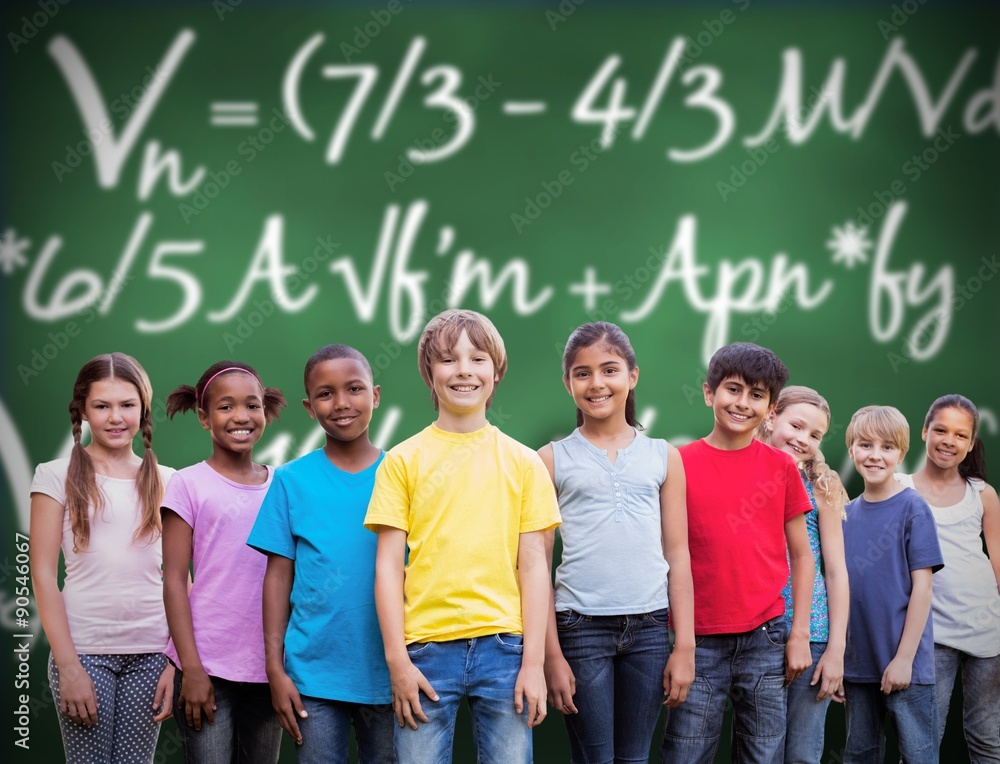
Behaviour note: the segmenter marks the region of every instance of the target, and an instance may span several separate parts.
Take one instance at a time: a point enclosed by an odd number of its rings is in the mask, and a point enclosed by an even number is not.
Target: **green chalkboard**
[[[166,393],[224,357],[248,361],[292,399],[300,396],[302,363],[315,348],[334,341],[353,344],[371,359],[383,391],[372,434],[386,448],[426,425],[434,415],[415,365],[415,338],[427,317],[452,304],[486,311],[506,338],[511,365],[493,406],[502,429],[535,448],[573,428],[574,411],[560,381],[560,348],[573,327],[591,319],[615,320],[631,335],[640,363],[639,414],[651,434],[680,443],[707,433],[711,420],[699,393],[707,357],[723,342],[748,339],[774,348],[790,367],[792,382],[817,387],[830,401],[835,419],[824,449],[856,495],[860,485],[844,463],[843,430],[853,410],[870,403],[896,404],[915,428],[908,470],[920,464],[919,425],[932,399],[960,391],[981,405],[987,453],[997,454],[1000,402],[994,382],[1000,263],[1000,14],[996,7],[915,0],[893,3],[601,3],[594,0],[497,4],[387,2],[343,5],[217,2],[116,4],[40,0],[6,5],[3,22],[0,217],[0,284],[3,318],[0,417],[5,540],[1,613],[6,634],[16,634],[16,532],[27,532],[28,487],[33,465],[65,453],[70,431],[65,408],[77,368],[95,354],[119,349],[138,357],[152,377],[156,400],[155,447],[162,463],[181,468],[207,455],[210,443],[192,419],[165,420]],[[35,616],[29,622],[30,752],[13,747],[20,760],[55,760],[60,750],[54,710],[45,702],[47,646]],[[293,405],[256,448],[259,460],[277,464],[318,446],[318,429]],[[568,751],[559,719],[549,719],[537,735],[538,761],[566,760]],[[833,709],[824,761],[840,761],[844,715]],[[164,727],[158,761],[180,761],[172,722]],[[17,704],[17,661],[0,694],[10,720]],[[949,762],[965,757],[960,730],[952,726],[945,744]],[[457,760],[470,761],[466,735]]]

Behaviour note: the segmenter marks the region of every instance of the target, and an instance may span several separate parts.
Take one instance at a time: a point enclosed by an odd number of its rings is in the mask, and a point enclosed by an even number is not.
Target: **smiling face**
[[[486,405],[494,390],[498,378],[492,358],[484,349],[476,347],[470,340],[467,332],[463,330],[453,346],[431,360],[430,368],[432,388],[437,397],[441,414],[456,417],[485,416]]]
[[[207,398],[198,412],[200,423],[210,434],[216,448],[240,454],[251,450],[262,436],[266,422],[262,398],[263,392],[261,385],[252,374],[240,372],[228,372],[214,379],[209,386]]]
[[[713,408],[715,423],[711,437],[724,446],[738,448],[747,446],[752,439],[754,430],[764,419],[771,407],[770,394],[767,388],[761,384],[751,385],[741,377],[726,377],[713,392],[707,383],[702,386],[706,405]]]
[[[606,419],[619,414],[623,416],[628,393],[636,386],[639,372],[638,366],[629,371],[627,361],[607,347],[598,344],[578,349],[563,383],[585,418]]]
[[[904,454],[895,442],[884,440],[878,437],[872,437],[862,434],[850,446],[849,453],[857,471],[865,481],[865,493],[877,493],[894,483],[894,473]]]
[[[774,447],[787,452],[798,462],[807,461],[815,457],[829,424],[828,416],[817,406],[807,403],[796,403],[787,406],[778,413],[773,412],[767,417],[770,428],[769,444]]]
[[[310,371],[307,386],[308,397],[302,401],[310,416],[318,422],[330,439],[342,442],[352,441],[363,435],[368,429],[374,409],[379,405],[380,388],[372,382],[371,375],[366,365],[353,358],[338,358],[320,362]]]
[[[974,421],[970,413],[958,408],[950,407],[938,410],[928,425],[922,430],[922,438],[926,443],[927,458],[942,470],[957,469],[972,448],[974,441]]]
[[[91,383],[81,416],[90,426],[92,442],[89,450],[96,451],[112,451],[122,448],[131,448],[132,441],[139,429],[142,409],[139,391],[134,384],[115,378],[108,378]]]

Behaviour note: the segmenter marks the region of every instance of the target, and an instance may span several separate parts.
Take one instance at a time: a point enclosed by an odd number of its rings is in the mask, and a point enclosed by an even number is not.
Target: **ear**
[[[709,407],[713,407],[714,397],[714,392],[706,381],[703,385],[703,392],[705,405]]]
[[[634,390],[637,384],[639,376],[639,367],[637,366],[631,370],[629,374],[630,380],[630,390]]]
[[[926,426],[922,428],[921,435],[921,440],[926,443],[927,437],[927,430]],[[973,439],[973,444],[975,441],[975,439]]]
[[[380,385],[373,385],[373,408],[377,408],[379,406],[380,398]]]
[[[775,407],[772,406],[766,414],[762,423],[766,431],[770,432],[773,428],[775,416]]]
[[[568,376],[563,376],[562,379],[564,387],[572,398],[573,394],[571,387],[570,380]]]
[[[309,398],[303,398],[301,402],[303,406],[311,418],[315,420],[316,419],[316,415]]]
[[[205,430],[209,430],[209,426],[208,415],[206,411],[199,406],[196,410],[200,424]]]

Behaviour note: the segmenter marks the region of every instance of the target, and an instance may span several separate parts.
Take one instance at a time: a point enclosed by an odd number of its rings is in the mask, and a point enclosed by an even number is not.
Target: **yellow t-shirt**
[[[536,453],[489,425],[472,433],[449,433],[431,425],[389,451],[377,470],[373,494],[364,523],[372,531],[383,525],[407,531],[408,559],[405,570],[404,597],[405,643],[464,639],[505,632],[522,634],[521,603],[517,572],[518,534],[551,529],[561,524],[557,502],[548,472]]]

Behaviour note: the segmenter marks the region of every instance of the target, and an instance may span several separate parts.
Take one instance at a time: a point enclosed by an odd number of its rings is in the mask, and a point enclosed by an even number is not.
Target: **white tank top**
[[[932,609],[935,642],[980,658],[1000,656],[1000,593],[990,561],[984,552],[981,536],[984,512],[980,493],[986,486],[981,480],[967,480],[965,496],[959,503],[948,507],[931,506],[936,525],[945,567],[934,575],[932,591]],[[899,482],[908,487],[914,487],[911,475],[896,474]]]

